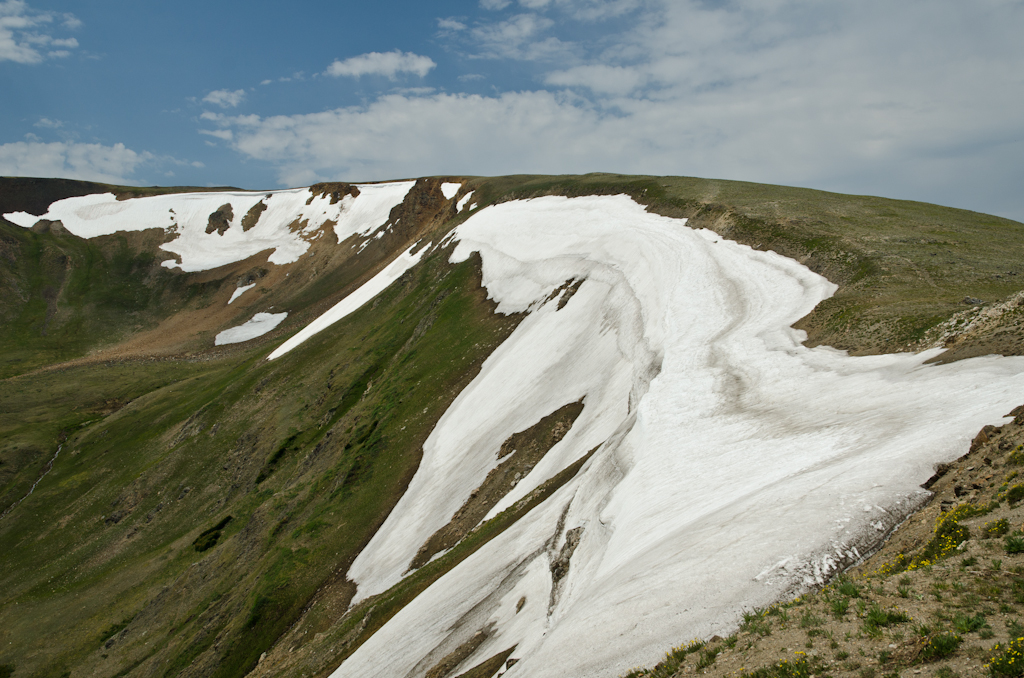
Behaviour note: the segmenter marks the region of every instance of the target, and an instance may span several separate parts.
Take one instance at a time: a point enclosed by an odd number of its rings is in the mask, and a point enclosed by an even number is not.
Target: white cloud
[[[246,94],[242,88],[234,91],[223,89],[209,92],[203,99],[204,102],[210,103],[219,106],[223,108],[236,107],[244,101]]]
[[[12,61],[24,64],[37,64],[49,58],[60,58],[70,55],[70,50],[79,47],[75,38],[56,38],[46,32],[39,32],[39,29],[53,23],[56,17],[53,13],[33,11],[23,0],[4,0],[0,5],[0,61]],[[66,29],[74,29],[81,26],[81,22],[72,15],[63,14],[61,26]]]
[[[510,0],[480,0],[479,4],[482,9],[495,11],[503,9],[511,4]]]
[[[232,131],[228,129],[220,130],[208,130],[200,129],[198,133],[202,134],[212,136],[229,142],[233,140],[233,135]]]
[[[562,87],[583,87],[599,94],[626,95],[638,88],[645,82],[646,77],[639,69],[626,67],[595,64],[574,67],[570,69],[548,73],[545,77],[545,84]]]
[[[345,76],[358,78],[364,75],[381,75],[393,80],[400,73],[410,73],[423,77],[431,70],[436,67],[436,63],[428,57],[396,50],[389,52],[372,52],[347,59],[343,61],[336,60],[326,69],[325,74],[337,77]]]
[[[59,120],[52,120],[44,117],[39,119],[33,126],[39,128],[53,129],[57,129],[63,127],[64,123]]]
[[[478,56],[496,59],[534,60],[564,58],[572,52],[572,45],[552,36],[542,37],[542,35],[557,24],[553,20],[535,13],[527,13],[512,16],[500,22],[480,25],[471,30],[471,34],[481,50]]]
[[[553,4],[577,20],[588,21],[600,21],[622,16],[647,5],[657,4],[647,0],[554,0]],[[531,0],[521,0],[524,5]]]
[[[313,179],[343,176],[377,179],[472,169],[479,174],[525,171],[540,166],[558,168],[587,164],[592,159],[583,152],[588,143],[580,144],[576,152],[565,155],[566,148],[579,144],[579,132],[590,133],[603,124],[596,112],[575,107],[558,95],[546,92],[522,92],[493,97],[473,95],[434,94],[428,97],[409,97],[396,94],[385,95],[370,105],[304,115],[225,120],[235,131],[235,148],[248,156],[277,164],[281,183],[295,186]],[[613,137],[606,145],[606,149],[617,145]]]
[[[119,143],[112,146],[97,144],[54,142],[47,143],[30,141],[0,144],[0,175],[17,176],[69,178],[118,184],[133,183],[130,177],[140,164],[153,159],[150,153],[137,153]]]
[[[408,88],[395,88],[392,92],[400,95],[413,97],[418,96],[424,96],[432,93],[436,91],[436,89],[432,87],[410,87]]]
[[[466,24],[453,18],[440,18],[437,21],[439,29],[450,31],[461,31],[467,28]]]

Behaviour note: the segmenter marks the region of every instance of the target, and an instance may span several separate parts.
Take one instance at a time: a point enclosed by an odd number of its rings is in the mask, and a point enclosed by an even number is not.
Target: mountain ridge
[[[143,675],[240,675],[259,665],[261,672],[284,671],[275,657],[311,645],[304,658],[330,672],[339,640],[333,629],[352,587],[340,573],[380,525],[415,473],[423,440],[483,363],[527,316],[496,314],[479,254],[455,265],[445,235],[488,207],[553,195],[629,195],[653,214],[688,218],[692,228],[715,226],[719,236],[789,256],[837,278],[839,291],[796,325],[810,334],[809,346],[824,343],[867,355],[927,344],[930,331],[965,306],[962,297],[985,298],[980,312],[1019,290],[1004,264],[1016,258],[1021,224],[944,208],[710,180],[589,175],[585,177],[422,178],[378,227],[391,226],[352,255],[359,239],[332,244],[320,237],[296,263],[273,265],[261,253],[219,268],[189,273],[168,271],[157,258],[166,235],[154,229],[91,240],[1,223],[6,252],[2,284],[24,303],[0,308],[6,320],[4,398],[15,415],[5,422],[4,466],[17,468],[2,481],[5,505],[21,495],[49,455],[46,444],[65,439],[70,467],[55,466],[36,492],[54,502],[61,487],[89,490],[57,501],[62,507],[89,507],[85,523],[73,513],[53,514],[41,535],[16,519],[4,518],[2,540],[18,553],[15,569],[22,576],[39,567],[34,587],[14,586],[2,610],[31,601],[39,620],[27,625],[23,613],[8,618],[16,629],[43,628],[56,620],[52,611],[68,594],[96,599],[65,653],[36,648],[9,658],[32,675],[133,672]],[[432,248],[422,262],[349,318],[310,339],[289,358],[304,388],[291,388],[281,365],[261,359],[276,344],[351,293],[408,246],[429,240]],[[278,329],[244,344],[213,348],[213,333],[264,307],[286,305],[290,315]],[[980,335],[963,340],[958,357],[995,345],[1006,355],[1021,354],[1018,320],[1011,308]],[[130,570],[139,572],[130,595],[104,604],[106,554],[135,553]],[[234,518],[218,531],[220,547],[198,552],[190,538],[220,523],[228,512]],[[70,547],[57,569],[40,564],[33,542]],[[77,460],[111,455],[131,473],[99,472]],[[360,516],[358,536],[338,535],[337,513]],[[74,277],[90,260],[89,288],[75,297]],[[71,350],[51,343],[63,327],[66,338],[86,328]],[[64,582],[67,592],[45,594],[44,571]],[[88,328],[99,307],[118,329]],[[262,270],[255,287],[227,305],[227,297]],[[196,496],[198,507],[185,508],[204,475],[217,480]],[[172,470],[159,470],[136,456],[144,448]],[[146,651],[146,630],[164,635],[160,649]],[[61,534],[61,523],[78,526],[82,546]],[[255,558],[254,571],[244,572],[230,560],[244,555]],[[155,586],[171,586],[179,600],[151,596]],[[56,398],[70,380],[94,386]],[[302,488],[308,484],[329,493],[326,502]],[[925,267],[933,252],[951,267]],[[185,458],[200,459],[200,471],[185,471]],[[176,317],[182,340],[162,324]],[[329,566],[330,549],[351,554]],[[170,501],[161,486],[180,478]],[[455,205],[472,192],[475,201],[459,212]],[[125,623],[93,646],[84,627],[99,637]],[[192,585],[194,566],[210,584]],[[461,185],[449,199],[442,190],[444,183]],[[83,414],[74,400],[94,397]],[[35,401],[12,405],[35,388]],[[7,644],[29,642],[20,630]],[[416,422],[408,434],[399,428],[402,421]],[[24,416],[50,424],[18,424]],[[160,575],[161,551],[170,559]],[[125,341],[123,322],[134,322]],[[415,416],[426,403],[430,416]],[[772,210],[786,219],[769,221]]]

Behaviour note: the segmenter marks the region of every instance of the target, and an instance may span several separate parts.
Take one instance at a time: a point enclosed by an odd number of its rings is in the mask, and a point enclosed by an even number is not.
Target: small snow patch
[[[275,329],[287,316],[287,312],[273,314],[269,313],[257,313],[250,320],[243,324],[223,331],[217,334],[215,338],[215,345],[224,345],[244,342],[261,336]]]
[[[471,191],[461,198],[457,204],[457,211],[460,212],[462,211],[464,206],[469,200],[475,192]]]
[[[451,200],[458,192],[461,187],[461,183],[443,183],[441,187],[442,192],[447,200]]]
[[[231,297],[228,302],[229,305],[246,291],[254,287],[255,287],[255,282],[251,284],[239,287],[233,292]]]

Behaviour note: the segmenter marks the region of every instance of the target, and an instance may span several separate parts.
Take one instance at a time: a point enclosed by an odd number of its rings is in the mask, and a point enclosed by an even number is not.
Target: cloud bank
[[[148,153],[138,153],[119,143],[112,146],[85,143],[24,141],[0,145],[0,175],[9,176],[49,177],[68,178],[105,183],[124,184],[134,183],[130,177],[141,163],[151,160],[153,156]]]
[[[10,61],[22,64],[38,64],[48,59],[68,57],[79,44],[75,38],[57,38],[44,29],[56,26],[69,30],[81,27],[81,22],[71,14],[62,14],[33,11],[23,0],[4,0],[0,5],[0,62]]]
[[[394,80],[399,73],[408,73],[423,77],[436,67],[436,63],[428,57],[395,50],[390,52],[372,52],[347,59],[343,61],[336,60],[326,69],[325,74],[337,77],[351,77],[358,78],[365,75],[378,75]]]
[[[970,6],[952,0],[818,3],[805,0],[702,2],[695,0],[521,0],[517,3],[486,1],[478,18],[438,19],[438,38],[469,67],[464,78],[450,74],[459,89],[474,81],[493,64],[533,74],[531,86],[489,92],[384,90],[360,105],[280,116],[222,117],[218,123],[242,156],[271,163],[283,185],[330,178],[377,179],[439,173],[491,174],[608,171],[720,177],[934,201],[1024,219],[1024,204],[1013,185],[1024,170],[1024,55],[1024,2],[985,0]],[[424,74],[436,66],[431,58],[396,51],[366,54],[331,64],[326,73],[337,76]]]

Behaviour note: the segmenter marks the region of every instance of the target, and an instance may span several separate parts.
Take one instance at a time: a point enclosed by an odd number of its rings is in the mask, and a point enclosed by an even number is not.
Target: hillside
[[[716,180],[588,175],[579,177],[432,178],[379,184],[324,184],[287,191],[131,189],[57,180],[0,179],[0,552],[0,662],[18,676],[495,675],[615,675],[657,658],[684,637],[727,635],[745,611],[825,581],[928,499],[919,487],[938,464],[961,456],[977,430],[1020,404],[1024,371],[1024,356],[1018,299],[1024,225],[990,216],[916,203]]]

